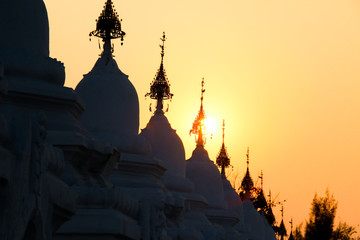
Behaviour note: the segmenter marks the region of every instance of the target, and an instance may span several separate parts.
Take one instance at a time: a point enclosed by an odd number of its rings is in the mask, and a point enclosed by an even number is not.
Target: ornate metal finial
[[[290,219],[292,220],[288,222],[291,224],[291,233],[293,230],[293,218]]]
[[[161,62],[162,64],[165,53],[164,51],[166,38],[165,33],[164,31],[163,33],[163,37],[159,39],[162,41],[162,45],[160,45],[161,51],[162,49],[161,54]]]
[[[163,64],[163,58],[165,54],[164,51],[164,44],[166,40],[165,33],[164,31],[163,33],[163,37],[159,39],[162,41],[162,45],[160,45],[161,51],[161,63],[159,68],[154,79],[151,84],[150,91],[149,93],[146,93],[145,97],[149,96],[152,99],[156,99],[157,101],[157,105],[155,113],[164,113],[163,110],[163,100],[171,100],[173,96],[173,95],[170,91],[170,84],[167,78],[167,77]],[[151,107],[150,110],[151,112]]]
[[[222,123],[223,129],[222,127],[223,133],[222,135],[223,141],[224,144],[225,130],[225,119],[223,119],[223,125]]]
[[[261,173],[259,177],[261,181],[261,189],[263,189],[263,172],[261,169]]]
[[[221,174],[222,178],[226,178],[225,173],[225,169],[230,166],[230,159],[228,156],[224,141],[225,131],[225,120],[223,120],[223,126],[222,131],[223,129],[223,136],[222,134],[223,140],[222,146],[218,154],[216,159],[216,163],[221,169]]]
[[[205,143],[206,143],[206,139],[205,134],[206,136],[205,130],[205,126],[204,121],[206,117],[203,108],[203,95],[205,91],[204,86],[204,78],[202,78],[201,87],[202,85],[201,94],[201,103],[199,112],[193,123],[192,129],[190,131],[190,135],[192,134],[196,135],[196,139],[197,147],[204,147]]]
[[[249,147],[247,147],[247,155],[246,153],[247,161],[247,168],[249,168]]]
[[[104,43],[104,52],[109,49],[112,53],[113,49],[110,46],[110,40],[120,38],[121,40],[121,45],[123,45],[123,41],[126,34],[121,28],[121,20],[119,20],[119,17],[113,6],[113,4],[111,0],[107,0],[105,4],[104,8],[102,12],[97,20],[96,30],[92,31],[89,35],[91,41],[91,37],[94,36],[98,37],[103,39]]]
[[[205,84],[204,79],[205,78],[202,78],[201,87],[202,85],[201,94],[201,109],[203,109],[203,97],[204,99],[203,95],[205,91],[204,84]]]

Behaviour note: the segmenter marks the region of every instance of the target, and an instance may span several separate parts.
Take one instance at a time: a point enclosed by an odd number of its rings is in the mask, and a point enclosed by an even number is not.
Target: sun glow
[[[204,121],[205,129],[206,133],[210,135],[213,135],[215,132],[216,128],[216,124],[215,120],[209,117],[206,117]]]

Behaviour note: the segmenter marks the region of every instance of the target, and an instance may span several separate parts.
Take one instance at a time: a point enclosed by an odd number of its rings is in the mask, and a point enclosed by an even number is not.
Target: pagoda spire
[[[203,107],[203,102],[204,96],[203,96],[205,91],[204,87],[205,81],[204,83],[204,78],[202,78],[201,87],[202,85],[201,92],[201,103],[199,112],[193,123],[192,129],[190,130],[190,134],[192,134],[196,135],[196,141],[197,147],[202,147],[203,149],[206,142],[206,139],[205,134],[206,136],[205,130],[205,126],[204,122],[206,117],[205,114]]]
[[[121,28],[121,20],[119,20],[119,16],[115,10],[113,4],[111,0],[107,0],[105,4],[104,8],[99,17],[96,21],[97,22],[96,26],[96,30],[92,31],[89,35],[91,40],[92,35],[93,36],[101,38],[104,42],[102,55],[112,56],[113,48],[111,45],[111,39],[115,39],[120,38],[121,40],[121,45],[123,45],[123,41],[126,34]]]
[[[252,179],[250,175],[249,166],[249,146],[247,149],[247,155],[246,153],[247,161],[247,170],[245,175],[242,181],[241,186],[242,190],[244,191],[242,199],[245,200],[250,200],[251,198],[251,194],[254,188],[254,184]]]
[[[164,48],[165,50],[165,43],[166,39],[165,32],[163,32],[163,36],[159,39],[162,41],[162,45],[159,45],[161,49],[161,61],[160,66],[153,81],[152,81],[149,93],[146,93],[145,97],[149,96],[152,100],[153,99],[157,100],[157,104],[155,114],[159,113],[162,114],[164,113],[163,108],[163,101],[166,100],[171,100],[173,96],[173,95],[170,91],[170,84],[167,78],[167,76],[163,65],[163,61],[165,53]],[[150,112],[151,110],[151,105],[150,107]]]
[[[287,235],[287,233],[283,219],[284,217],[284,206],[282,201],[281,204],[281,215],[282,219],[279,227],[279,231],[278,233],[281,238],[279,239],[283,240],[285,235],[286,237]]]
[[[225,168],[229,167],[230,165],[230,159],[228,156],[227,151],[225,145],[224,139],[225,135],[225,120],[223,120],[223,129],[222,127],[223,132],[222,136],[223,140],[221,148],[218,154],[216,159],[216,163],[221,169],[221,175],[224,180],[226,178],[225,173]]]

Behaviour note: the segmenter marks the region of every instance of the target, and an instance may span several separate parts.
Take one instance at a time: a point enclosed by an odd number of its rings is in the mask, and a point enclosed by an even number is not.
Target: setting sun
[[[206,133],[211,136],[215,133],[217,126],[216,122],[213,118],[209,117],[206,117],[204,121],[205,129]]]

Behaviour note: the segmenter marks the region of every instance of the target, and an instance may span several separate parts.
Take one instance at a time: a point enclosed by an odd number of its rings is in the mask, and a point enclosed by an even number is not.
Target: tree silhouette
[[[302,233],[303,223],[300,224],[300,225],[295,228],[294,235],[294,240],[305,240],[305,238]]]
[[[329,194],[329,190],[327,189],[324,197],[318,197],[316,193],[312,202],[312,204],[309,221],[306,223],[305,232],[305,240],[329,240],[332,236],[334,223],[334,219],[336,214],[337,206],[337,202],[332,195]]]
[[[324,197],[318,197],[316,193],[313,200],[310,214],[310,218],[308,222],[306,222],[305,229],[305,237],[302,233],[302,223],[297,227],[293,233],[294,237],[292,238],[295,240],[345,240],[356,239],[351,236],[356,233],[355,227],[351,226],[344,222],[339,222],[334,231],[334,221],[336,213],[337,207],[337,202],[332,195],[330,195],[327,189]]]
[[[355,229],[353,226],[349,226],[347,223],[343,222],[339,222],[339,224],[335,230],[333,232],[332,236],[334,240],[350,240],[352,235],[356,233]]]

